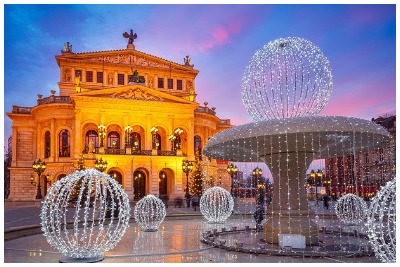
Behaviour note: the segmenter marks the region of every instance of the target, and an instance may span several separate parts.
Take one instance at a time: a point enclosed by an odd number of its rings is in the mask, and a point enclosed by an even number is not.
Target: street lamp
[[[106,170],[108,164],[107,161],[103,161],[101,157],[100,160],[96,159],[95,163],[95,167],[98,171],[103,172]]]
[[[38,174],[38,180],[37,193],[35,199],[41,199],[43,198],[41,194],[41,190],[40,179],[41,174],[45,171],[46,167],[46,163],[41,161],[40,158],[37,162],[33,162],[33,163],[32,167],[34,171]],[[31,181],[32,183],[32,178]]]
[[[233,176],[238,173],[236,172],[238,171],[236,166],[231,163],[227,166],[227,171],[228,173],[231,177],[231,196],[233,196]]]
[[[174,136],[175,134],[177,142],[176,144],[176,148],[177,150],[181,149],[181,140],[180,136],[183,132],[183,130],[179,128],[178,128],[174,131]]]
[[[133,130],[132,126],[128,125],[125,128],[125,145],[126,147],[130,147],[130,134],[131,134]]]
[[[316,204],[314,205],[319,206],[317,192],[317,178],[320,179],[323,177],[323,172],[319,169],[316,173],[313,169],[312,171],[311,169],[310,176],[314,181],[315,188]]]
[[[105,137],[106,137],[106,126],[105,126],[101,124],[101,125],[98,126],[99,135],[100,139],[100,147],[103,147],[104,146],[103,142]]]
[[[253,178],[254,176],[257,180],[255,181],[257,181],[257,185],[259,196],[260,198],[261,196],[261,187],[259,187],[259,180],[262,175],[262,170],[258,167],[256,167],[252,172]]]
[[[152,146],[153,144],[153,149],[154,149],[158,150],[159,142],[158,144],[157,135],[158,131],[159,131],[157,127],[155,127],[155,126],[151,128],[150,131],[152,135],[153,142]]]
[[[186,175],[186,190],[185,197],[186,199],[190,198],[189,190],[188,177],[189,173],[192,171],[193,167],[193,162],[190,161],[186,159],[182,161],[182,169],[183,171]]]
[[[171,142],[171,151],[175,151],[174,140],[175,142],[176,136],[173,134],[172,133],[169,137],[169,141]]]

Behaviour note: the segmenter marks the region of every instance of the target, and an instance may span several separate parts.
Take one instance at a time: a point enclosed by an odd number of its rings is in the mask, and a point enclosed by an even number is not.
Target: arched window
[[[202,146],[202,144],[201,137],[197,135],[194,138],[194,151],[196,154],[196,151],[201,150]]]
[[[65,130],[61,130],[59,134],[59,157],[70,157],[70,134],[68,130],[64,129]]]
[[[62,179],[62,178],[66,177],[66,174],[60,174],[59,176],[58,174],[57,181]]]
[[[108,147],[111,148],[120,148],[120,136],[118,132],[116,131],[110,131],[108,135]]]
[[[114,179],[121,185],[122,185],[122,175],[117,171],[110,171],[108,174]]]
[[[139,133],[137,132],[132,132],[130,136],[130,143],[131,147],[135,150],[141,150],[141,137]]]
[[[44,142],[45,146],[44,147],[44,158],[46,158],[50,157],[51,141],[50,131],[46,131],[44,138],[45,139]]]
[[[134,199],[140,199],[146,195],[146,178],[145,173],[139,170],[134,172]]]
[[[159,197],[162,199],[166,199],[167,197],[168,190],[167,185],[167,176],[166,172],[162,171],[160,171],[159,176]]]
[[[88,153],[94,153],[97,151],[88,151],[92,149],[95,150],[98,148],[99,143],[99,139],[97,131],[93,130],[90,130],[86,132],[85,143],[85,151]],[[90,141],[91,139],[92,141],[92,142]]]

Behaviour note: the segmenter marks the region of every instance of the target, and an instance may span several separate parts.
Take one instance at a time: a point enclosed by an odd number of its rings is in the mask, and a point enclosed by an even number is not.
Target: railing
[[[23,114],[31,114],[31,111],[32,107],[24,107],[13,105],[12,113]]]
[[[163,151],[159,150],[158,152],[157,150],[157,155],[166,156],[175,156],[177,155],[176,151]]]
[[[54,103],[61,103],[72,104],[71,98],[68,96],[55,96],[54,95],[44,98],[38,99],[37,102],[38,105]]]
[[[195,112],[210,114],[215,116],[216,114],[217,113],[213,110],[207,107],[199,107],[195,109]]]
[[[131,152],[132,153],[127,153],[126,149],[112,148],[105,148],[104,150],[104,154],[119,155],[137,155],[152,156],[152,150],[136,150],[132,149]],[[157,153],[158,156],[176,156],[178,152],[174,151],[164,151],[158,150]],[[99,147],[95,148],[95,154],[99,154]],[[88,154],[88,151],[86,147],[82,152],[85,154]]]
[[[220,125],[231,125],[230,120],[231,119],[220,119]]]

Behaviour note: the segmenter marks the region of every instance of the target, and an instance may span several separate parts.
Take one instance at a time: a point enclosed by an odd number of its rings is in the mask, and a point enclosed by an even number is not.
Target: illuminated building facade
[[[6,113],[12,119],[12,160],[10,169],[10,190],[8,198],[12,201],[34,200],[37,189],[36,184],[41,183],[41,195],[45,196],[50,185],[61,178],[81,167],[95,167],[95,163],[101,160],[108,162],[105,171],[120,183],[131,200],[139,199],[148,194],[167,197],[171,199],[185,196],[186,177],[182,170],[182,159],[194,160],[195,150],[203,147],[208,139],[218,132],[231,127],[229,119],[221,119],[216,116],[215,108],[209,108],[205,102],[203,107],[196,102],[196,77],[199,71],[194,69],[189,57],[184,58],[184,63],[180,64],[138,51],[130,38],[126,49],[94,52],[74,53],[70,44],[66,43],[60,55],[55,56],[60,71],[59,84],[59,95],[54,89],[49,96],[38,95],[37,105],[30,107],[13,106],[13,111]],[[40,181],[32,169],[32,163],[40,159],[46,163],[46,169],[40,176]]]

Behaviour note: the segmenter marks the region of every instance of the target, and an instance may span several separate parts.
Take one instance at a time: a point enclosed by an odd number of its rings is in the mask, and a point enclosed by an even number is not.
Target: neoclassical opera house
[[[31,108],[14,105],[12,111],[7,113],[12,122],[12,161],[10,169],[10,193],[8,199],[12,201],[34,200],[45,196],[50,185],[56,181],[82,167],[95,167],[95,163],[107,162],[104,172],[109,174],[120,183],[131,200],[139,199],[149,194],[167,197],[171,199],[184,196],[187,176],[182,170],[182,162],[187,159],[194,160],[196,150],[202,149],[208,139],[218,132],[231,127],[229,119],[220,119],[216,114],[215,107],[209,108],[207,102],[202,106],[196,102],[197,89],[196,84],[196,77],[199,72],[190,62],[190,58],[186,56],[182,65],[136,50],[131,35],[126,49],[105,51],[74,53],[70,44],[66,43],[60,54],[55,56],[60,73],[58,86],[60,90],[51,90],[47,96],[38,95],[37,104]],[[47,164],[45,169],[35,171],[32,164],[40,159]]]

